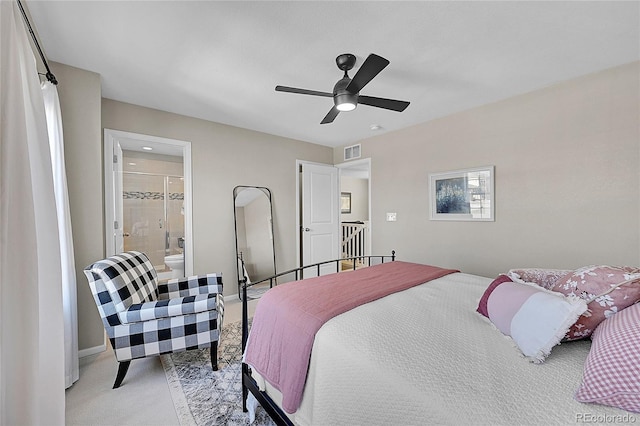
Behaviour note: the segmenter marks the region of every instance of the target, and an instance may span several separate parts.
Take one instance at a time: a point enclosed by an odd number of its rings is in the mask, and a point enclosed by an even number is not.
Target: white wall
[[[457,268],[465,272],[493,276],[512,267],[543,267],[574,268],[590,264],[640,265],[640,206],[639,63],[635,62],[495,103],[362,141],[362,158],[370,157],[372,164],[372,197],[373,254],[385,254],[395,248],[400,259]],[[428,173],[448,171],[495,164],[496,196],[496,222],[446,222],[429,220]],[[397,212],[397,222],[385,222],[385,212]],[[334,149],[334,162],[341,162],[343,147]]]

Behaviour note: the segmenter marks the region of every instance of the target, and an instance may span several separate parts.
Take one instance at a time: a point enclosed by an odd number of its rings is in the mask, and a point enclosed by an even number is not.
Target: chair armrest
[[[158,284],[159,299],[169,299],[177,297],[183,297],[201,294],[223,294],[222,273],[212,273],[204,275],[192,276],[183,278],[171,279],[166,283]]]
[[[216,311],[218,306],[218,298],[217,294],[202,294],[198,295],[146,302],[132,305],[125,311],[119,314],[123,324],[154,320],[209,311]]]

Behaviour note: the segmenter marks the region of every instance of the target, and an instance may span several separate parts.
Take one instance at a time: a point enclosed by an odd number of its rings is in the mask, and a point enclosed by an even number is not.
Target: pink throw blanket
[[[245,354],[245,362],[250,365],[266,380],[283,394],[283,410],[291,414],[299,409],[316,332],[330,319],[356,307],[383,297],[458,271],[419,264],[395,261],[369,267],[360,270],[322,276],[279,285],[266,292],[257,305]]]

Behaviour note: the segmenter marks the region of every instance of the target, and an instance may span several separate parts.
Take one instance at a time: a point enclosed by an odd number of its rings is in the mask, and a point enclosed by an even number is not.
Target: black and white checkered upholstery
[[[157,275],[147,256],[141,252],[129,251],[95,262],[84,270],[117,360],[121,362],[137,358],[190,349],[211,347],[211,342],[218,341],[223,319],[224,307],[222,292],[223,287],[221,274],[210,274],[170,280],[167,284],[158,284]]]

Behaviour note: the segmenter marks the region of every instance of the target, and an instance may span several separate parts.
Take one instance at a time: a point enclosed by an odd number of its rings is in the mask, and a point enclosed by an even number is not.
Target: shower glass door
[[[184,235],[184,214],[183,210],[184,192],[183,178],[175,176],[170,176],[147,173],[123,172],[123,225],[124,247],[125,251],[134,250],[145,252],[162,280],[164,273],[171,270],[165,265],[164,257],[172,254],[183,253],[180,240]]]

